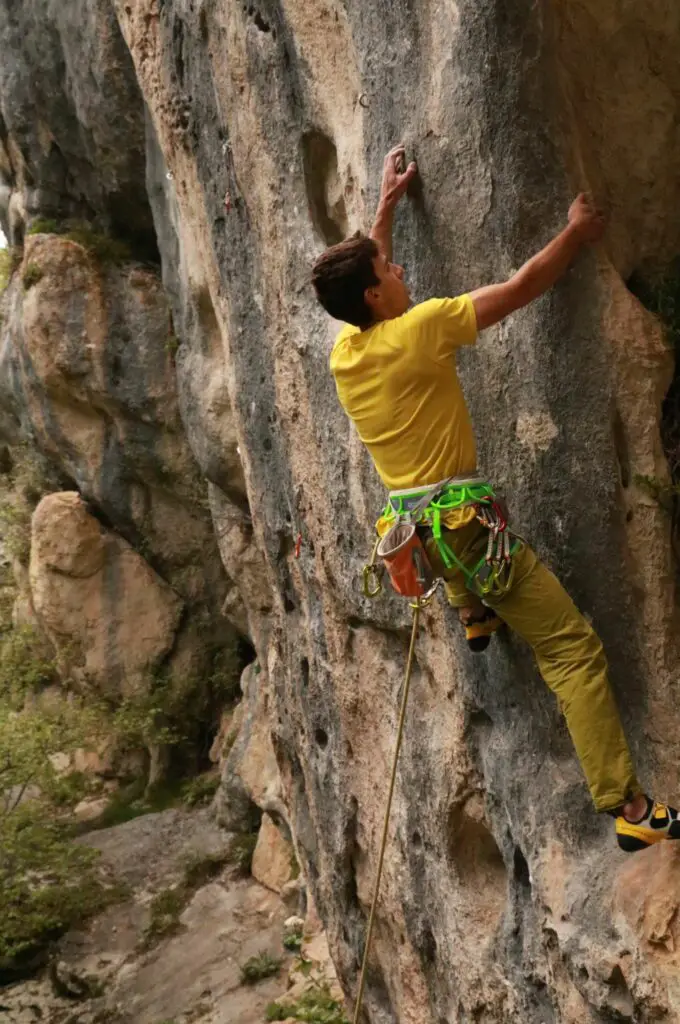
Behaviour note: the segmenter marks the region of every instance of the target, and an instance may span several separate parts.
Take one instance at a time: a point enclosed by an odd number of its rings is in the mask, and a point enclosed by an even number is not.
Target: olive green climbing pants
[[[500,618],[532,647],[543,679],[556,696],[565,718],[597,811],[614,809],[641,792],[608,678],[607,663],[601,642],[557,579],[540,561],[530,547],[522,543],[514,556],[514,572],[509,590],[501,596],[485,597],[483,601],[495,610]],[[485,553],[488,531],[477,520],[459,529],[443,531],[444,539],[464,565],[473,567]],[[462,607],[471,600],[461,571],[444,567],[434,541],[428,540],[427,551],[436,573],[445,579],[448,598],[453,607]]]

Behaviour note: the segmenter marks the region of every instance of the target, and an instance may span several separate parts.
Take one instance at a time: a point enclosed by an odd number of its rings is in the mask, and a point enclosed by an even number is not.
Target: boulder
[[[273,891],[280,894],[285,885],[292,879],[296,865],[294,850],[291,845],[284,837],[268,814],[264,814],[262,820],[252,861],[251,872],[255,879]]]
[[[100,525],[77,493],[66,492],[49,495],[40,502],[33,516],[30,575],[33,603],[43,629],[57,650],[62,671],[72,675],[82,687],[109,697],[128,696],[147,688],[154,672],[173,646],[182,610],[182,601],[129,544]]]

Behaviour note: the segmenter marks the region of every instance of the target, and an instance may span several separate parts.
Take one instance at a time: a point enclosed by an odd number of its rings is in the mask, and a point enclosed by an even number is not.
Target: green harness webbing
[[[448,513],[467,506],[492,505],[496,497],[495,493],[489,483],[484,481],[462,481],[446,484],[435,498],[416,512],[416,521],[430,527],[442,561],[447,569],[456,568],[465,577],[468,588],[478,590],[483,596],[492,592],[495,586],[509,587],[512,569],[506,582],[501,583],[502,564],[491,564],[486,553],[472,569],[467,568],[442,536],[442,517]],[[411,520],[415,507],[431,488],[426,487],[392,494],[381,516],[388,521],[395,519]],[[521,543],[515,540],[510,549],[510,556],[514,555]]]

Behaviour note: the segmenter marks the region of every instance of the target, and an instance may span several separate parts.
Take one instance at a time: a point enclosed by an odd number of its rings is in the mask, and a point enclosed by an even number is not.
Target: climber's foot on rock
[[[502,622],[492,609],[481,606],[479,610],[468,608],[460,609],[460,620],[465,629],[466,639],[470,650],[476,653],[480,653],[488,647],[491,637],[501,626]]]
[[[667,839],[680,839],[680,820],[677,809],[654,801],[646,796],[641,796],[637,809],[633,804],[626,805],[616,820],[616,834],[620,848],[627,852],[636,852]],[[635,814],[636,810],[640,812],[639,817]]]

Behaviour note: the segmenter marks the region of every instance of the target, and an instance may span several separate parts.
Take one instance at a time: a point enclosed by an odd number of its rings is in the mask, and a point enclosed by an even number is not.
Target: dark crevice
[[[516,846],[514,851],[513,860],[513,875],[515,880],[523,889],[530,890],[531,886],[530,871],[525,856],[520,848]]]
[[[333,245],[341,241],[347,235],[347,217],[344,199],[340,189],[336,146],[332,140],[319,130],[310,130],[302,136],[302,152],[305,182],[311,218],[316,229],[327,245]]]
[[[680,566],[680,360],[677,356],[680,352],[680,255],[661,272],[645,273],[638,271],[632,274],[627,283],[629,289],[643,305],[660,319],[664,327],[668,343],[675,359],[673,377],[662,404],[660,430],[663,449],[667,460],[672,484],[654,477],[636,477],[635,482],[646,489],[671,516],[671,537],[677,561]]]
[[[623,422],[618,409],[615,414],[613,426],[613,431],[615,447],[620,471],[620,476],[621,486],[626,490],[630,484],[630,461],[628,445]]]

